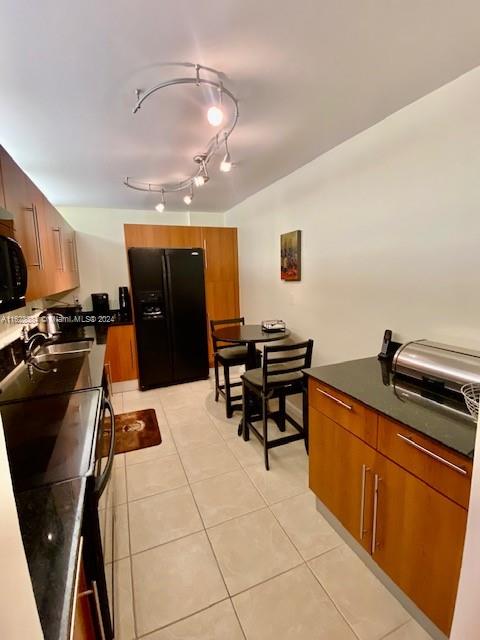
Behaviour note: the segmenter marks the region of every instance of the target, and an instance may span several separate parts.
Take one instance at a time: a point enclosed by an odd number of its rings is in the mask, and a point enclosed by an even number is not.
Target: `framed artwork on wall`
[[[301,231],[299,230],[281,234],[281,279],[287,281],[301,281]]]

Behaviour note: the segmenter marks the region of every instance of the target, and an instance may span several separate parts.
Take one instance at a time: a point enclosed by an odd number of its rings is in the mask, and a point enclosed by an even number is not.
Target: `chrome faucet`
[[[33,344],[35,343],[36,339],[40,338],[44,341],[50,338],[46,333],[38,332],[29,337],[28,332],[28,327],[24,326],[22,330],[22,335],[25,347],[26,354],[26,358],[29,359],[32,357],[32,352]]]
[[[34,370],[44,373],[48,373],[50,372],[57,373],[57,367],[50,367],[46,368],[39,366],[32,351],[33,345],[37,338],[41,338],[44,342],[51,337],[47,334],[42,332],[38,332],[29,337],[28,332],[28,327],[24,326],[22,330],[22,335],[25,347],[25,361],[27,365],[30,378],[33,377]]]

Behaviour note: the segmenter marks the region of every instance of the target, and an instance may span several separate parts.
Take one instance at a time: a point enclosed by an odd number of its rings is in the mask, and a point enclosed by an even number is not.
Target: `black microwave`
[[[0,235],[0,313],[2,313],[25,306],[25,295],[27,287],[27,270],[25,260],[20,245],[13,239],[6,236]]]

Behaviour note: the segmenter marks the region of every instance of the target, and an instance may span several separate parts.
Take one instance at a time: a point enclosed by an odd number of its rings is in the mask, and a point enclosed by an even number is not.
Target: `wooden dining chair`
[[[215,401],[218,401],[220,395],[225,398],[226,406],[226,414],[227,418],[232,418],[234,410],[241,409],[242,405],[241,402],[235,404],[235,401],[242,401],[242,395],[232,395],[232,388],[243,386],[241,381],[235,382],[230,382],[230,368],[236,366],[245,365],[247,361],[247,346],[243,344],[234,345],[220,341],[215,336],[215,328],[222,326],[245,325],[244,317],[227,319],[215,320],[210,321],[211,336],[214,354],[215,390]],[[223,366],[223,373],[224,383],[221,384],[219,378],[219,367]]]
[[[313,339],[308,341],[264,347],[263,356],[263,366],[255,369],[251,369],[242,374],[243,392],[243,411],[242,426],[244,440],[249,440],[250,429],[263,445],[265,466],[269,471],[269,449],[300,440],[305,440],[305,446],[308,452],[308,410],[306,377],[301,370],[311,366],[313,346]],[[295,394],[302,394],[302,406],[303,424],[301,425],[286,412],[286,398]],[[280,431],[285,432],[287,422],[291,424],[297,432],[271,440],[268,439],[268,418],[274,419]],[[269,411],[269,401],[278,398],[278,408],[274,411]],[[259,421],[263,422],[261,431],[253,424]]]

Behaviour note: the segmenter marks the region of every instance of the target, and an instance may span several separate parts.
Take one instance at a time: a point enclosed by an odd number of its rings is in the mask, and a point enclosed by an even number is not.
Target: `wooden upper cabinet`
[[[45,259],[45,234],[44,199],[41,193],[6,152],[2,149],[1,165],[5,195],[5,207],[14,217],[14,234],[22,249],[28,269],[28,285],[26,295],[27,300],[35,299],[44,295],[45,271],[46,266]]]
[[[206,281],[230,281],[238,279],[237,246],[237,229],[224,227],[205,227],[201,229],[202,239],[202,246],[204,250],[206,258]]]
[[[239,305],[239,288],[238,265],[237,236],[237,229],[225,227],[202,227],[202,246],[204,250],[207,312],[208,320],[217,320],[240,316]],[[213,347],[209,329],[209,355],[210,363],[213,364]]]
[[[33,300],[74,288],[79,285],[78,268],[76,264],[76,251],[74,247],[74,233],[68,224],[49,202],[41,192],[19,167],[4,149],[0,146],[0,163],[3,188],[5,199],[5,207],[13,216],[13,232],[22,249],[26,261],[28,273],[28,283],[26,295],[27,301]],[[68,238],[66,247],[63,238]],[[75,263],[75,268],[70,266]]]
[[[185,226],[153,225],[144,225],[128,224],[124,226],[125,240],[127,249],[131,247],[183,248],[198,247],[202,246],[201,227]]]

